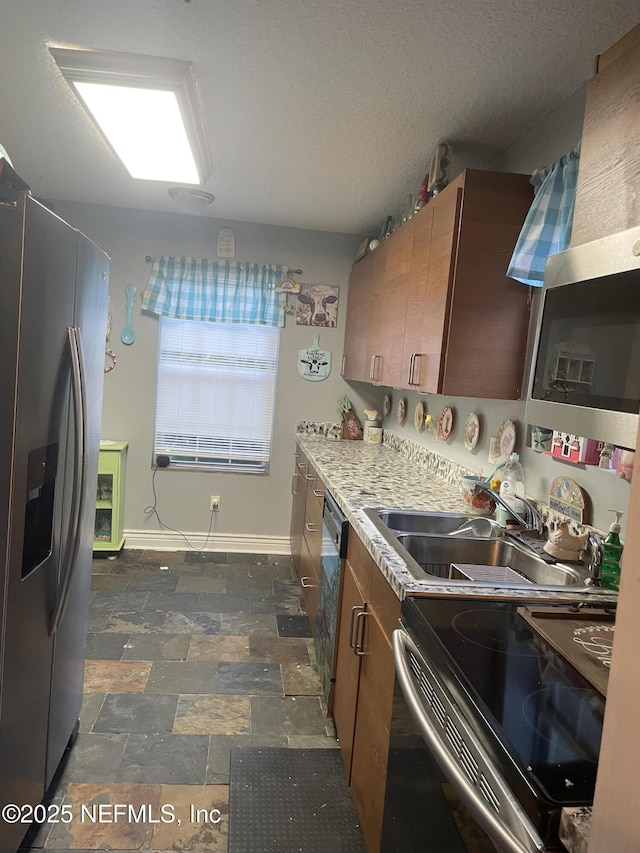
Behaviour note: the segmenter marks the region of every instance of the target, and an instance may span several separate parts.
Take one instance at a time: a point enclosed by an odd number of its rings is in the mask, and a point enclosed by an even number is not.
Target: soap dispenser
[[[620,573],[621,569],[620,564],[623,548],[620,539],[620,519],[623,513],[616,510],[607,510],[614,513],[615,519],[610,526],[609,531],[603,543],[603,559],[601,573],[601,579],[602,585],[609,589],[618,590],[620,582]]]

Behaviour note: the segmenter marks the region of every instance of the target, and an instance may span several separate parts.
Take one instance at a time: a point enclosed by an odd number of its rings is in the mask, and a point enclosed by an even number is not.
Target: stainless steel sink
[[[426,534],[475,538],[489,538],[500,537],[503,533],[502,529],[495,520],[486,517],[461,514],[430,512],[390,509],[365,510],[369,516],[372,512],[386,527],[395,532],[420,533]]]
[[[597,594],[602,590],[585,586],[587,571],[580,565],[572,566],[560,563],[549,563],[524,544],[509,538],[495,521],[484,517],[450,513],[425,512],[372,507],[364,509],[365,513],[388,544],[404,562],[415,580],[450,586],[463,585],[529,590],[538,589]]]
[[[436,537],[417,534],[401,534],[396,537],[398,544],[419,568],[419,576],[429,575],[437,578],[512,586],[524,585],[549,586],[566,586],[583,584],[585,571],[562,564],[549,564],[533,552],[505,539],[472,539]],[[413,564],[407,561],[411,570]]]

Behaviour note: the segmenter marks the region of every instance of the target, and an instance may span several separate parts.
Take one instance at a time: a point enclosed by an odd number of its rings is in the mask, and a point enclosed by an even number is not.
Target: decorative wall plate
[[[414,426],[417,431],[421,431],[424,427],[424,422],[425,412],[424,405],[422,401],[418,401],[415,408],[414,415]]]
[[[507,419],[501,425],[496,436],[497,440],[497,446],[499,457],[504,460],[508,460],[515,447],[516,441],[516,429],[515,425],[511,420]]]
[[[438,433],[441,439],[447,441],[453,428],[454,420],[453,410],[452,410],[451,406],[445,406],[440,416],[438,423]]]
[[[386,418],[391,410],[391,406],[392,402],[390,394],[385,394],[383,399],[382,408],[382,419]]]
[[[467,417],[464,427],[464,445],[467,450],[473,450],[476,446],[478,441],[480,430],[479,419],[477,413],[473,412],[470,412]]]
[[[405,398],[400,398],[397,403],[396,416],[396,422],[399,424],[403,424],[406,416],[406,402]]]

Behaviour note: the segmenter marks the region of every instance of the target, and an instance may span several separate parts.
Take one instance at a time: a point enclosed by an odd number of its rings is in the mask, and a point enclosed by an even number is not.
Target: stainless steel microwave
[[[547,263],[525,414],[528,423],[635,449],[640,407],[640,226],[565,251],[550,257]]]

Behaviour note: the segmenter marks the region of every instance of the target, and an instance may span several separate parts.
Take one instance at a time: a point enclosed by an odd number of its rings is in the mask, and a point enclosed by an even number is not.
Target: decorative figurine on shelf
[[[600,452],[600,456],[598,466],[603,469],[611,469],[612,465],[612,459],[616,449],[614,445],[609,443],[604,443]]]

